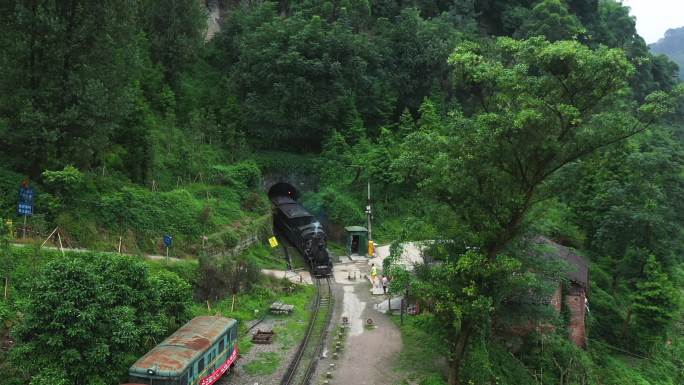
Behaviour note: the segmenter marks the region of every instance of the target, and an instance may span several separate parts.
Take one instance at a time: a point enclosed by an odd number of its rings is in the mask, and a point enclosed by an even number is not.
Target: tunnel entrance
[[[281,196],[288,196],[295,200],[298,200],[300,195],[298,190],[290,184],[286,182],[278,182],[271,186],[268,191],[268,195],[269,199],[273,199],[274,197]]]

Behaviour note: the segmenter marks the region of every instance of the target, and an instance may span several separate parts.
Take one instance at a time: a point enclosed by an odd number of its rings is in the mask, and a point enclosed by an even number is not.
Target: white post
[[[56,227],[45,240],[41,245],[41,248],[45,245],[47,241],[51,238],[58,229],[58,227]]]
[[[372,242],[372,234],[371,213],[371,191],[370,182],[369,180],[367,185],[368,197],[367,205],[368,223],[368,240]]]
[[[23,224],[23,234],[22,238],[26,238],[26,231],[27,221],[27,217],[28,216],[24,215]]]
[[[61,236],[58,230],[57,233],[59,244],[60,250],[63,256],[64,256],[64,252],[62,244]]]

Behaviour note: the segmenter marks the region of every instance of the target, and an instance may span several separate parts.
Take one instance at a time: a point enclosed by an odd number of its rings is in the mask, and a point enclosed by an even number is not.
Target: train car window
[[[204,357],[201,357],[198,362],[198,374],[200,374],[203,370],[205,366],[205,361]]]
[[[219,352],[223,352],[225,347],[224,340],[225,339],[221,339],[219,343],[219,347],[218,348]]]
[[[188,376],[184,374],[181,378],[180,385],[188,385]]]

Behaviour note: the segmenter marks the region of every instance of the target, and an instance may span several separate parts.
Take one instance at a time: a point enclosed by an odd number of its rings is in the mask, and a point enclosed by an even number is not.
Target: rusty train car
[[[158,385],[211,385],[220,379],[233,365],[238,357],[237,334],[237,321],[233,319],[219,316],[200,316],[191,320],[155,347],[133,364],[129,371],[130,383],[125,385],[153,384]]]

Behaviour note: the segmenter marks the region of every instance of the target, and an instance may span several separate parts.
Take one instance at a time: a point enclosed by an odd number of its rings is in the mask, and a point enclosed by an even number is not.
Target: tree
[[[184,0],[150,0],[142,3],[141,10],[141,20],[150,45],[150,50],[153,61],[162,65],[167,79],[174,83],[182,72],[187,71],[196,60],[202,46],[206,29],[206,18],[201,2]]]
[[[647,341],[645,345],[650,347],[662,336],[678,313],[678,306],[681,295],[679,290],[675,288],[667,274],[662,271],[662,267],[654,256],[649,256],[643,269],[645,280],[637,283],[634,297],[633,312],[635,316],[635,330],[638,337]]]
[[[0,87],[3,91],[0,113],[8,124],[0,124],[2,140],[15,156],[10,158],[18,170],[37,176],[45,169],[62,167],[69,162],[85,170],[102,165],[112,145],[112,139],[122,126],[132,130],[130,124],[140,112],[133,100],[139,88],[140,61],[136,59],[142,55],[135,20],[137,5],[133,1],[110,2],[36,0],[31,2],[13,1],[4,2],[0,23],[4,32],[1,39],[0,62]],[[135,131],[146,130],[146,125],[135,126]]]
[[[552,41],[567,40],[576,39],[586,32],[584,28],[576,16],[570,13],[564,3],[559,0],[544,0],[539,3],[530,11],[526,13],[525,18],[522,24],[513,36],[527,38],[537,36],[544,36],[547,40]]]
[[[680,79],[684,79],[684,27],[673,29],[666,31],[665,36],[655,43],[650,46],[651,52],[659,54],[665,54],[679,66],[679,75]]]
[[[462,44],[450,57],[463,110],[454,110],[438,125],[427,125],[408,137],[396,166],[412,173],[407,174],[428,196],[451,209],[458,219],[458,232],[448,235],[462,245],[479,250],[484,259],[483,266],[489,268],[499,265],[501,256],[519,234],[527,214],[536,203],[556,193],[548,183],[550,177],[565,166],[600,149],[624,140],[646,130],[663,115],[674,110],[675,102],[671,96],[663,92],[654,93],[637,109],[629,98],[628,81],[635,71],[621,50],[604,48],[593,50],[577,42],[565,41],[551,43],[541,38],[518,41],[508,38],[499,38],[492,45]],[[479,296],[465,305],[458,305],[464,292],[449,289],[448,303],[438,309],[450,328],[445,333],[451,346],[449,384],[460,384],[459,372],[470,337],[487,326],[481,319],[496,309],[478,307]],[[471,291],[493,299],[498,297],[494,283],[486,274],[483,279],[474,280]],[[464,247],[462,252],[449,256],[457,262],[466,253]]]
[[[14,364],[40,384],[49,380],[67,380],[72,384],[117,384],[132,362],[186,319],[186,307],[191,295],[189,285],[170,272],[151,276],[144,263],[137,258],[124,256],[79,254],[67,256],[48,263],[31,285],[32,294],[25,305],[23,319],[14,330],[19,344],[12,351]]]

